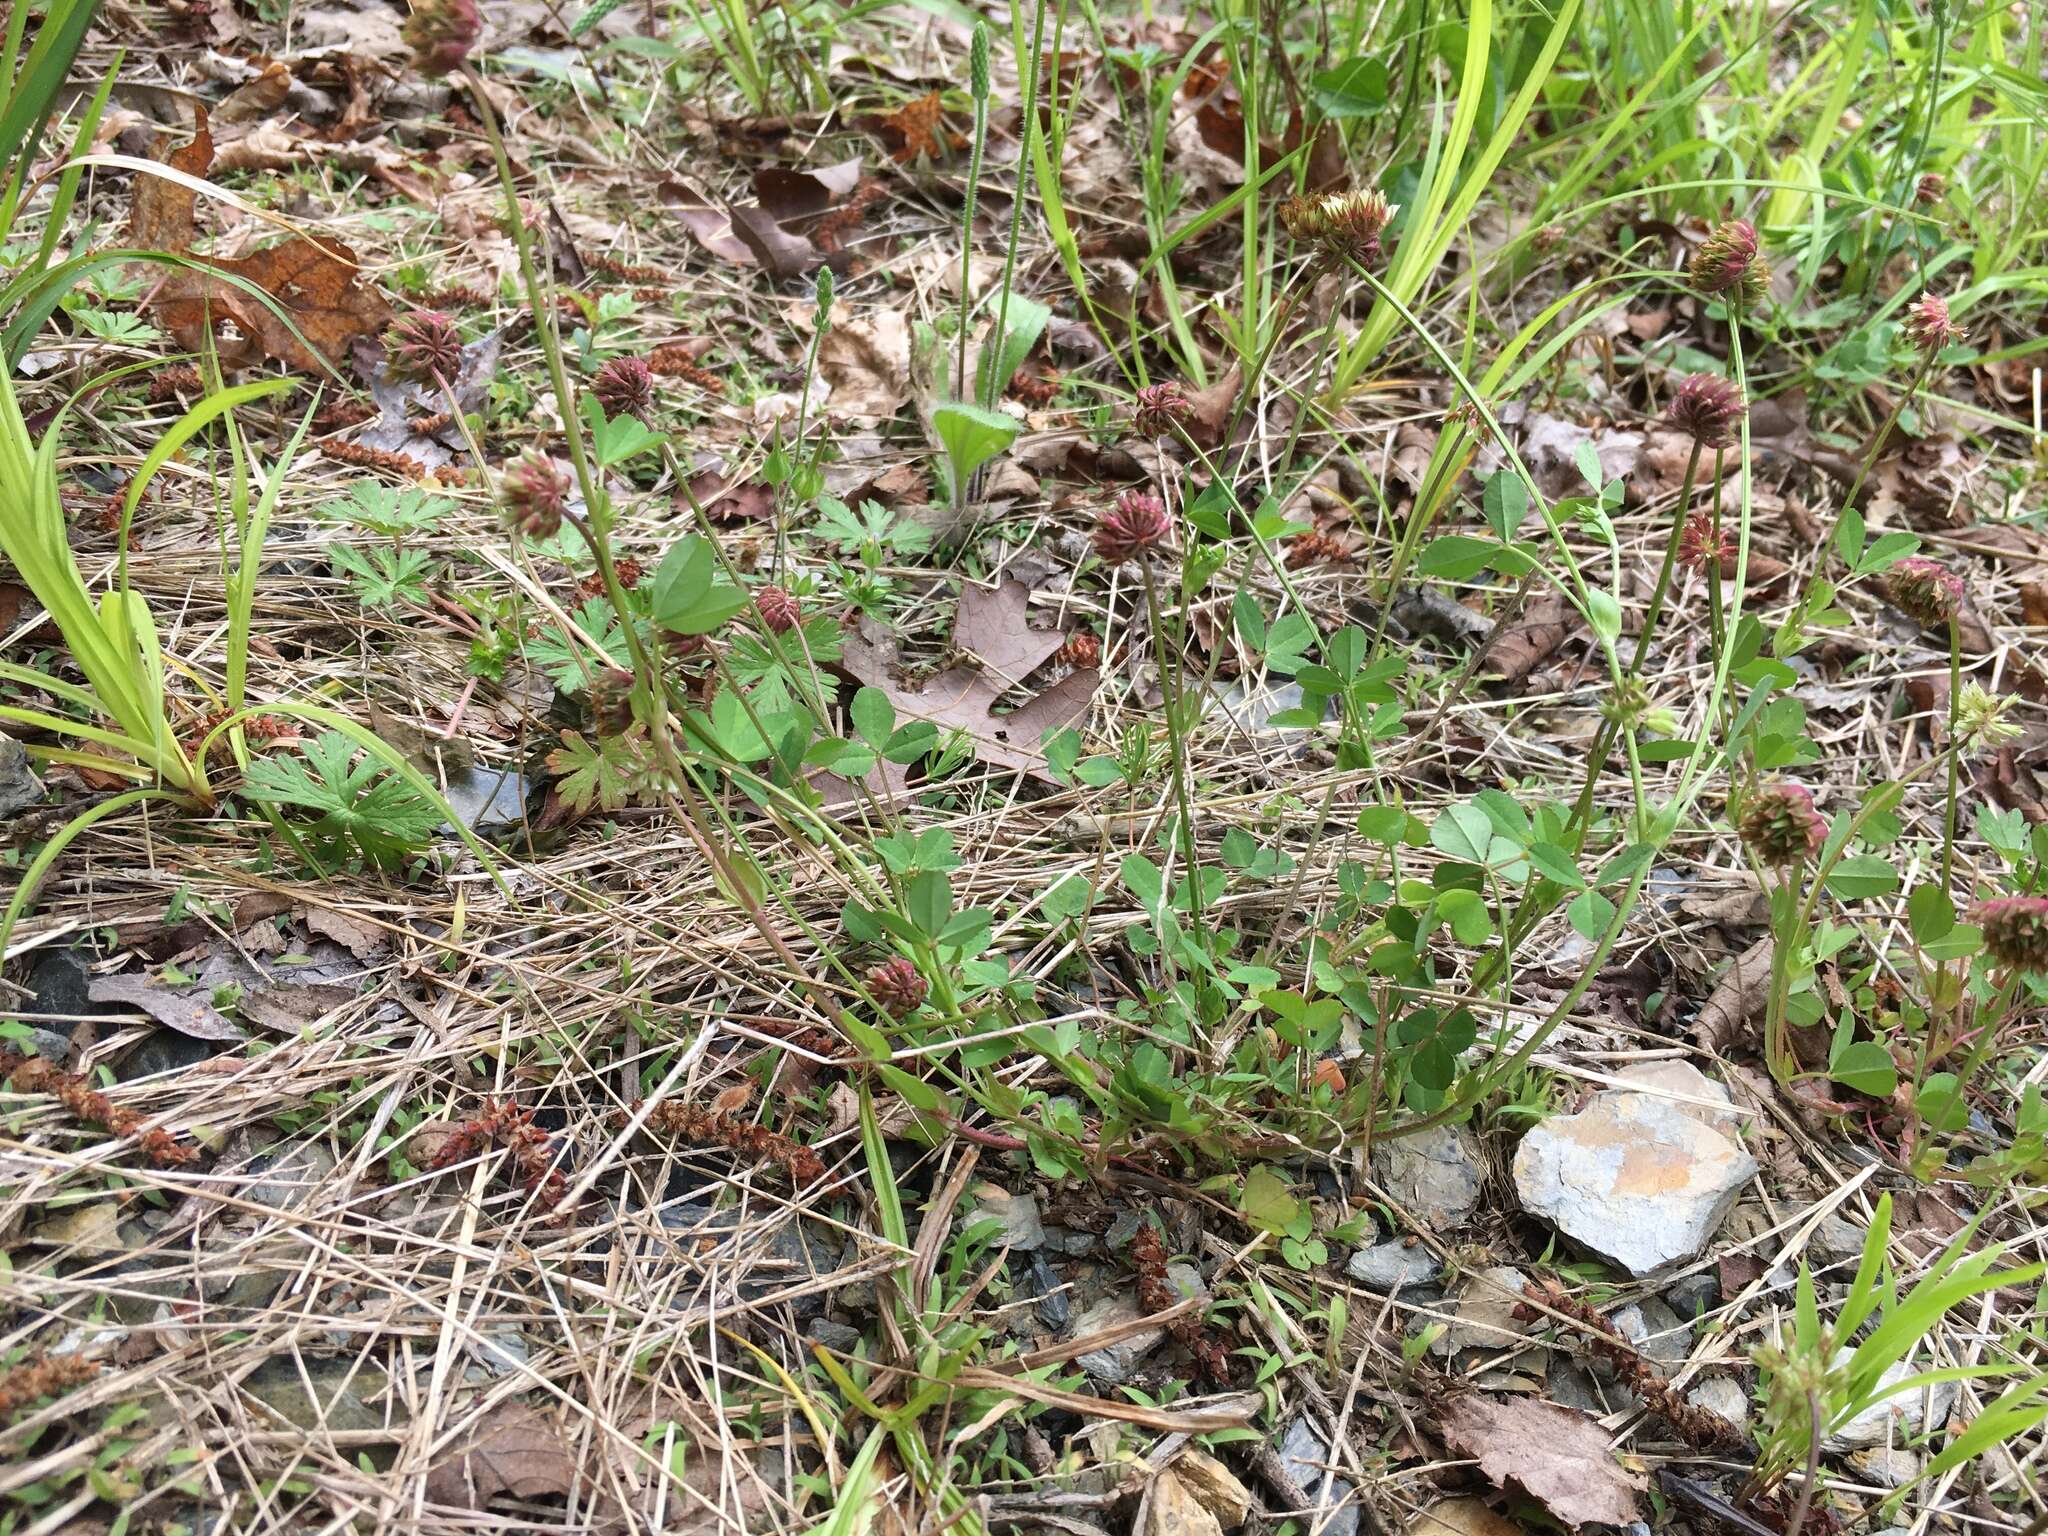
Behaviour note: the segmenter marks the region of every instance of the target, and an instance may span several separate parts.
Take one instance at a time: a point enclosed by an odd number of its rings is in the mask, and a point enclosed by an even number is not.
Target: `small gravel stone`
[[[1036,1200],[1030,1194],[1010,1194],[991,1187],[983,1189],[977,1208],[968,1220],[992,1219],[1000,1224],[1001,1230],[996,1242],[1018,1251],[1034,1251],[1043,1246],[1045,1237]]]
[[[1348,1502],[1354,1486],[1342,1476],[1331,1476],[1327,1493],[1318,1501],[1331,1457],[1331,1448],[1305,1417],[1291,1422],[1282,1439],[1277,1453],[1295,1483],[1307,1494],[1312,1509],[1336,1511],[1325,1521],[1319,1514],[1305,1523],[1324,1536],[1356,1536],[1359,1520],[1357,1508]]]
[[[1686,1391],[1686,1401],[1694,1407],[1713,1414],[1740,1427],[1747,1423],[1750,1410],[1749,1396],[1738,1380],[1728,1376],[1709,1376],[1698,1381]]]
[[[1434,1283],[1442,1267],[1433,1253],[1420,1243],[1409,1245],[1400,1241],[1393,1241],[1354,1251],[1346,1267],[1347,1276],[1369,1289],[1382,1294],[1409,1294],[1413,1300],[1415,1292],[1426,1289],[1433,1294],[1441,1294]]]
[[[1075,1356],[1075,1363],[1092,1377],[1114,1385],[1127,1380],[1144,1356],[1158,1347],[1165,1337],[1164,1327],[1149,1327],[1106,1346]],[[1074,1321],[1074,1336],[1080,1338],[1139,1319],[1146,1314],[1133,1301],[1114,1296],[1104,1298],[1088,1308]]]

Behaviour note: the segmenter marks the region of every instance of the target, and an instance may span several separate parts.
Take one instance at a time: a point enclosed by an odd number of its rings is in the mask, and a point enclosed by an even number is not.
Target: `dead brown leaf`
[[[953,636],[955,648],[973,655],[985,669],[1009,685],[1020,681],[1052,656],[1067,640],[1064,632],[1054,629],[1034,629],[1028,624],[1028,587],[1020,580],[1005,580],[993,589],[975,585],[964,585],[958,605]]]
[[[967,141],[964,136],[950,129],[945,122],[941,92],[935,90],[925,95],[908,101],[894,111],[866,121],[864,125],[875,131],[889,148],[890,158],[898,164],[909,164],[923,157],[941,161],[950,150],[965,148]]]
[[[1474,1393],[1455,1400],[1440,1414],[1439,1427],[1451,1449],[1477,1458],[1482,1471],[1497,1488],[1518,1487],[1544,1504],[1560,1520],[1574,1528],[1590,1523],[1625,1525],[1637,1519],[1642,1479],[1625,1471],[1612,1456],[1606,1432],[1585,1413],[1531,1398],[1496,1399]]]
[[[361,284],[355,254],[340,243],[297,237],[242,257],[210,259],[204,269],[180,266],[161,278],[148,306],[181,347],[196,353],[214,347],[224,368],[241,368],[267,357],[311,371],[339,362],[355,338],[378,335],[391,319],[390,307],[376,290]],[[138,248],[188,253],[194,240],[195,191],[160,177],[146,175],[138,180],[131,217],[131,239]],[[197,108],[193,140],[160,156],[166,164],[196,177],[204,174],[213,160],[213,143],[204,108]],[[241,279],[269,296],[268,304],[222,276]]]
[[[746,247],[755,262],[778,281],[803,275],[822,263],[824,257],[807,238],[787,232],[768,210],[756,204],[729,207],[728,212],[733,235]]]
[[[206,997],[167,988],[146,974],[126,974],[90,978],[87,995],[95,1002],[125,1003],[188,1038],[210,1041],[238,1041],[247,1037],[245,1031],[222,1014]]]
[[[1759,1016],[1767,999],[1775,943],[1767,934],[1734,959],[1703,1005],[1694,1023],[1695,1035],[1706,1049],[1719,1053],[1740,1040],[1751,1022]]]
[[[523,1501],[566,1497],[579,1486],[578,1470],[554,1421],[528,1405],[512,1401],[491,1410],[464,1447],[451,1453],[429,1471],[425,1486],[426,1498],[440,1505],[483,1513],[501,1496]]]
[[[358,960],[366,960],[384,954],[390,950],[390,937],[383,928],[339,910],[325,907],[309,907],[305,914],[305,925],[310,933],[333,940],[347,950]]]
[[[757,172],[752,181],[758,204],[783,224],[825,213],[853,193],[860,183],[862,159],[858,156],[838,164],[807,170],[768,166]]]
[[[1481,669],[1482,675],[1513,685],[1525,681],[1533,671],[1559,649],[1581,620],[1560,595],[1545,593],[1530,602],[1521,620],[1496,631]]]
[[[872,423],[893,417],[910,396],[911,339],[907,316],[899,310],[875,309],[859,316],[835,321],[818,344],[818,369],[831,391],[827,402],[834,416]]]

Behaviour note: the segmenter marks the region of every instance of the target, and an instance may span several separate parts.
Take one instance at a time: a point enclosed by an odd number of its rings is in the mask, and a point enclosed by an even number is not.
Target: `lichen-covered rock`
[[[1467,1130],[1441,1125],[1373,1148],[1373,1173],[1387,1193],[1412,1216],[1434,1228],[1455,1226],[1474,1210],[1480,1194],[1481,1174],[1477,1142]]]

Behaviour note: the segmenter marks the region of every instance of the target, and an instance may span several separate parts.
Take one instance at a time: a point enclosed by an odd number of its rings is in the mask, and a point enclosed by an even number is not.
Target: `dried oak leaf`
[[[300,369],[319,370],[339,361],[354,338],[379,334],[391,319],[391,309],[380,294],[358,282],[359,268],[352,250],[338,242],[296,237],[244,257],[209,259],[203,268],[178,267],[160,280],[148,306],[181,347],[198,353],[213,345],[226,369],[243,367],[267,357]],[[162,177],[145,176],[138,182],[131,214],[131,241],[139,248],[186,253],[194,241],[195,190]],[[159,156],[165,165],[194,177],[202,176],[213,160],[213,142],[204,108],[196,108],[195,134],[189,143]],[[239,279],[269,295],[269,304],[224,277]]]
[[[1773,939],[1767,934],[1734,959],[1702,1006],[1693,1027],[1703,1048],[1721,1053],[1741,1039],[1748,1025],[1760,1015],[1767,1000],[1774,947]]]
[[[1637,1519],[1642,1480],[1626,1472],[1613,1458],[1606,1432],[1585,1413],[1531,1398],[1499,1399],[1473,1394],[1457,1399],[1442,1412],[1438,1423],[1447,1445],[1454,1450],[1477,1458],[1482,1471],[1496,1487],[1517,1486],[1546,1506],[1559,1520],[1574,1528],[1590,1523],[1625,1525]]]
[[[1495,631],[1481,674],[1508,684],[1519,684],[1561,647],[1581,620],[1561,596],[1546,593],[1531,601],[1520,621]]]
[[[941,92],[935,90],[873,120],[872,125],[888,145],[891,159],[898,164],[910,164],[923,155],[935,160],[944,158],[946,152],[966,147],[966,138],[948,128],[944,121]]]
[[[1028,630],[1023,621],[1023,584],[1010,582],[990,593],[971,588],[963,595],[954,636],[955,647],[979,658],[985,665],[952,665],[915,690],[896,678],[892,646],[873,642],[860,632],[848,633],[843,642],[841,668],[858,682],[883,690],[902,717],[930,721],[943,731],[962,730],[973,740],[979,758],[994,768],[1039,773],[1046,766],[1041,744],[1045,733],[1072,725],[1085,713],[1100,683],[1098,668],[1080,668],[1004,715],[995,708],[1017,680],[1055,653],[1066,639],[1061,632]]]

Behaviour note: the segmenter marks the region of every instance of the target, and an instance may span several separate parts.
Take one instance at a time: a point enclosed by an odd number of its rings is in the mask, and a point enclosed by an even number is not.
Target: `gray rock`
[[[1816,1259],[1830,1265],[1860,1261],[1866,1242],[1865,1231],[1839,1214],[1834,1213],[1822,1219],[1809,1241],[1809,1249]]]
[[[743,1219],[737,1207],[715,1210],[702,1204],[689,1203],[663,1208],[657,1217],[663,1228],[676,1233],[698,1263],[716,1262],[724,1273],[740,1272],[738,1291],[749,1302],[800,1285],[808,1279],[828,1275],[840,1266],[840,1250],[824,1225],[801,1217],[778,1222],[764,1239],[759,1230],[764,1224],[759,1214]],[[821,1314],[828,1300],[827,1291],[822,1288],[791,1298],[789,1304],[800,1322]],[[850,1284],[834,1293],[845,1308],[854,1309]]]
[[[1676,1315],[1689,1324],[1695,1323],[1719,1303],[1720,1293],[1717,1274],[1710,1270],[1685,1276],[1664,1291],[1664,1299]]]
[[[465,1368],[465,1382],[480,1384],[523,1371],[529,1364],[530,1356],[524,1336],[517,1328],[481,1334],[475,1344],[476,1359]]]
[[[1850,1467],[1858,1477],[1874,1486],[1887,1489],[1897,1489],[1908,1485],[1920,1476],[1923,1464],[1922,1457],[1915,1451],[1893,1447],[1874,1447],[1851,1454],[1847,1459]]]
[[[967,1219],[970,1223],[991,1218],[1001,1226],[995,1244],[1026,1252],[1038,1250],[1045,1241],[1036,1199],[1028,1194],[1010,1194],[990,1189],[983,1193],[974,1211]]]
[[[1064,1331],[1071,1315],[1071,1296],[1059,1277],[1047,1264],[1042,1253],[1032,1253],[1025,1275],[1025,1285],[1039,1297],[1034,1309],[1040,1321],[1053,1331]]]
[[[1743,1116],[1734,1109],[1729,1088],[1708,1077],[1688,1062],[1675,1060],[1636,1063],[1614,1074],[1633,1090],[1664,1098],[1680,1111],[1733,1138],[1738,1138]]]
[[[1704,1249],[1757,1167],[1745,1149],[1665,1100],[1633,1092],[1611,1091],[1596,1096],[1580,1113],[1543,1120],[1525,1135],[1514,1157],[1514,1181],[1522,1207],[1594,1254],[1641,1277],[1694,1258]]]
[[[1422,1299],[1419,1293],[1441,1294],[1435,1282],[1443,1266],[1431,1251],[1419,1243],[1410,1245],[1400,1240],[1379,1244],[1354,1252],[1346,1267],[1347,1276],[1373,1291],[1384,1294],[1407,1294],[1411,1300]]]
[[[527,802],[533,786],[526,776],[513,768],[450,767],[444,798],[463,823],[480,838],[495,842],[507,842],[524,833],[527,823]],[[452,836],[453,829],[443,823],[442,834]]]
[[[1084,1255],[1092,1251],[1099,1240],[1096,1234],[1082,1230],[1073,1229],[1057,1225],[1047,1225],[1042,1227],[1043,1246],[1055,1252],[1070,1256]]]
[[[1546,1373],[1545,1390],[1550,1400],[1562,1406],[1573,1408],[1597,1417],[1629,1405],[1621,1399],[1629,1395],[1604,1386],[1587,1370],[1560,1354],[1553,1356]]]
[[[1127,1380],[1144,1356],[1159,1346],[1166,1336],[1165,1328],[1156,1326],[1141,1330],[1103,1347],[1075,1356],[1075,1363],[1095,1379],[1113,1384]],[[1135,1302],[1121,1297],[1106,1297],[1089,1307],[1075,1320],[1074,1335],[1079,1338],[1135,1321],[1146,1314]]]
[[[1113,1250],[1120,1250],[1127,1245],[1147,1219],[1142,1212],[1127,1210],[1117,1214],[1107,1229],[1103,1241]]]
[[[1739,1427],[1747,1424],[1750,1411],[1749,1397],[1739,1381],[1730,1376],[1708,1376],[1699,1380],[1686,1391],[1686,1401],[1694,1407],[1714,1415]]]
[[[306,1358],[294,1351],[270,1358],[239,1382],[239,1392],[259,1402],[287,1424],[306,1431],[369,1431],[407,1422],[403,1396],[389,1394],[385,1374],[373,1366],[359,1366],[353,1358],[335,1359]]]
[[[304,1203],[315,1187],[332,1173],[336,1166],[336,1158],[323,1142],[307,1141],[264,1152],[251,1160],[245,1172],[250,1181],[244,1191],[246,1199],[278,1211],[285,1211]]]
[[[1281,1440],[1278,1456],[1293,1480],[1304,1492],[1316,1516],[1307,1520],[1308,1527],[1324,1536],[1356,1536],[1360,1518],[1356,1506],[1349,1502],[1354,1486],[1342,1476],[1331,1476],[1326,1494],[1322,1489],[1332,1455],[1328,1444],[1305,1417],[1292,1420]],[[1325,1521],[1322,1511],[1333,1511]]]
[[[1453,1290],[1451,1308],[1453,1319],[1430,1347],[1433,1353],[1448,1357],[1466,1349],[1478,1350],[1482,1355],[1498,1355],[1526,1342],[1528,1321],[1515,1315],[1523,1303],[1527,1277],[1519,1270],[1505,1266],[1495,1266],[1461,1276]]]
[[[1176,1262],[1167,1265],[1166,1278],[1178,1295],[1187,1298],[1207,1298],[1211,1293],[1206,1279],[1195,1265],[1184,1262]]]
[[[1955,1382],[1943,1382],[1880,1399],[1825,1440],[1823,1449],[1835,1455],[1888,1444],[1895,1447],[1911,1441],[1925,1431],[1939,1430],[1946,1422],[1958,1395]],[[1887,1368],[1879,1378],[1880,1387],[1893,1386],[1923,1372],[1924,1365],[1902,1360]]]
[[[837,1354],[848,1356],[858,1355],[865,1336],[856,1328],[821,1318],[814,1318],[804,1330],[809,1338]]]
[[[43,786],[30,769],[26,752],[20,743],[4,733],[0,733],[0,820],[8,819],[40,801],[44,794]]]
[[[1477,1205],[1481,1183],[1478,1145],[1472,1134],[1462,1128],[1441,1126],[1374,1147],[1371,1160],[1376,1178],[1389,1195],[1417,1219],[1438,1230],[1461,1222]]]
[[[1690,1330],[1672,1309],[1653,1296],[1614,1313],[1610,1320],[1621,1336],[1668,1378],[1684,1364],[1690,1352]]]
[[[71,1041],[69,1036],[50,1029],[28,1028],[26,1036],[18,1041],[10,1042],[18,1048],[26,1048],[28,1053],[50,1062],[63,1063],[69,1055]]]

